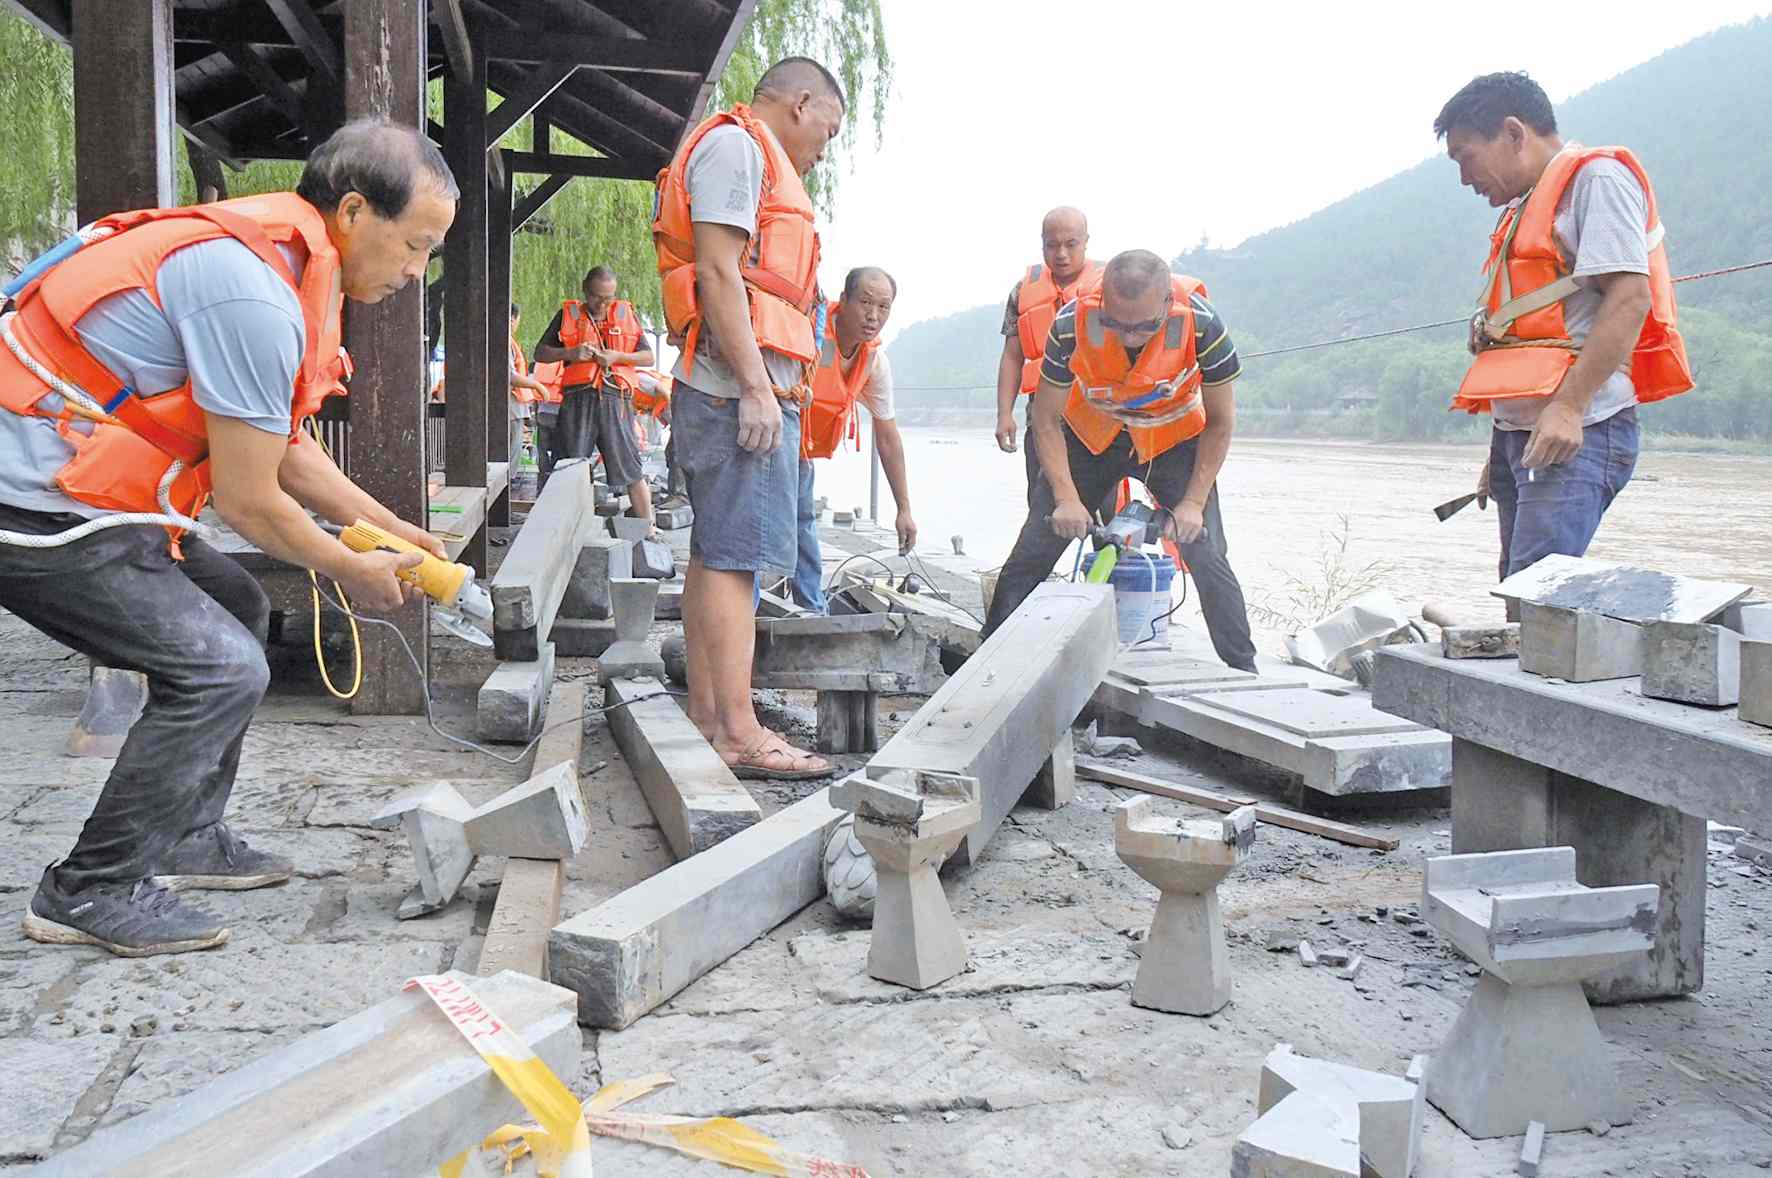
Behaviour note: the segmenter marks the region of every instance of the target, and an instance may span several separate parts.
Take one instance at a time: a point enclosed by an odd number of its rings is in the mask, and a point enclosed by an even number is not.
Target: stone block
[[[656,508],[654,513],[657,526],[663,530],[677,530],[690,527],[693,523],[693,510],[688,504],[680,507]]]
[[[816,747],[818,752],[847,754],[875,752],[879,747],[878,720],[878,693],[870,691],[822,690],[816,696]]]
[[[1595,612],[1539,605],[1523,600],[1521,607],[1520,669],[1530,673],[1577,683],[1638,676],[1643,670],[1642,627]]]
[[[1643,667],[1641,689],[1644,696],[1715,707],[1733,705],[1739,700],[1741,635],[1721,626],[1703,623],[1653,622],[1643,626]]]
[[[663,581],[671,579],[676,573],[675,557],[668,544],[661,541],[641,539],[632,545],[632,566],[634,577]]]
[[[1118,650],[1113,593],[1104,586],[1052,583],[1041,585],[871,760],[866,775],[876,778],[893,769],[921,769],[975,778],[981,783],[981,818],[955,851],[955,861],[971,865],[1093,695]]]
[[[606,685],[606,702],[617,707],[607,713],[611,731],[674,853],[680,860],[698,854],[761,820],[761,809],[656,679],[621,679]]]
[[[1537,1178],[1542,1159],[1545,1131],[1545,1125],[1537,1120],[1529,1124],[1522,1146],[1516,1172],[1524,1178]]]
[[[608,521],[608,532],[611,537],[630,544],[643,539],[651,532],[652,524],[647,520],[632,516],[612,516]]]
[[[397,799],[371,819],[371,827],[404,830],[414,856],[419,886],[396,913],[402,920],[437,910],[452,901],[476,859],[465,832],[465,824],[474,809],[450,784],[438,783]]]
[[[579,1021],[600,1028],[623,1029],[822,895],[822,852],[843,812],[830,805],[826,789],[657,874],[601,904],[556,926],[550,938],[551,978],[579,994]]]
[[[1738,716],[1741,720],[1772,728],[1772,641],[1743,641],[1740,648],[1740,692]]]
[[[464,822],[469,846],[478,854],[510,856],[531,859],[567,859],[581,851],[588,836],[588,822],[579,788],[576,767],[562,762],[543,770],[525,782],[479,806]]]
[[[536,659],[529,661],[502,661],[482,684],[477,697],[477,730],[482,740],[527,743],[538,734],[546,700],[554,682],[556,648],[550,641],[541,647]]]
[[[869,691],[928,695],[945,680],[935,628],[924,620],[897,616],[861,614],[840,616],[805,616],[758,620],[752,683],[757,687],[827,691]]]
[[[647,644],[646,638],[652,623],[658,587],[657,581],[627,578],[610,581],[610,588],[617,640],[598,658],[599,681],[606,685],[614,679],[633,679],[644,678],[662,681],[665,676],[665,665],[660,655]]]
[[[1067,729],[1045,764],[1041,768],[1024,796],[1024,801],[1040,809],[1056,810],[1067,804],[1074,798],[1076,786],[1075,739],[1073,730]]]
[[[1520,627],[1518,622],[1494,625],[1447,626],[1441,630],[1442,657],[1453,659],[1518,657],[1520,647]]]
[[[559,657],[584,658],[598,658],[616,642],[616,630],[612,620],[561,618],[555,620],[550,636],[550,643]]]
[[[683,583],[678,581],[660,582],[660,590],[654,616],[659,620],[681,621],[682,617]]]
[[[1772,602],[1752,600],[1745,600],[1735,603],[1726,609],[1720,619],[1721,623],[1746,639],[1762,641],[1772,640]]]
[[[573,570],[559,609],[559,617],[570,619],[610,619],[613,615],[609,586],[612,581],[633,576],[633,546],[631,542],[599,536],[593,536],[585,541],[574,563]]]
[[[592,533],[588,467],[583,463],[556,469],[516,536],[490,586],[494,609],[493,637],[499,659],[523,661],[538,659],[576,567],[580,550]]]
[[[378,1005],[222,1075],[181,1099],[167,1101],[54,1157],[36,1171],[52,1178],[92,1178],[195,1173],[229,1175],[233,1178],[314,1178],[342,1174],[395,1178],[430,1173],[504,1123],[530,1117],[469,1042],[425,993],[415,990],[394,994]],[[483,979],[451,973],[524,1040],[556,1075],[571,1076],[577,1071],[582,1036],[574,1023],[572,993],[514,972]]]
[[[1417,1159],[1425,1107],[1418,1065],[1402,1078],[1294,1054],[1289,1044],[1281,1043],[1264,1059],[1258,1096],[1258,1119],[1239,1139],[1233,1151],[1232,1171],[1237,1175],[1296,1178],[1409,1178]]]

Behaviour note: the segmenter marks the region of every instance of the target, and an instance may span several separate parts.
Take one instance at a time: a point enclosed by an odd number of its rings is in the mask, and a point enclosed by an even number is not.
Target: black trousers
[[[1215,486],[1203,512],[1207,535],[1180,548],[1199,597],[1209,635],[1220,660],[1235,668],[1253,671],[1255,651],[1242,590],[1228,559],[1228,549]],[[1083,504],[1104,504],[1111,512],[1114,487],[1123,477],[1143,480],[1159,504],[1172,505],[1183,499],[1194,469],[1198,440],[1181,443],[1157,456],[1148,466],[1139,462],[1127,431],[1122,431],[1101,455],[1092,454],[1067,426],[1062,426],[1073,483]],[[1030,513],[1001,572],[983,633],[988,638],[1050,572],[1069,542],[1055,534],[1049,522],[1057,504],[1049,481],[1042,476],[1030,485]]]
[[[270,614],[267,599],[253,577],[229,556],[190,536],[183,541],[184,561],[174,561],[163,529],[133,525],[108,529],[61,548],[30,549],[0,544],[0,604],[43,633],[109,667],[143,672],[147,679],[147,706],[131,730],[72,852],[57,870],[59,886],[72,891],[98,882],[131,883],[155,872],[162,855],[185,835],[221,819],[235,780],[245,731],[269,683],[264,647]],[[64,531],[82,520],[0,505],[0,529],[40,534]]]

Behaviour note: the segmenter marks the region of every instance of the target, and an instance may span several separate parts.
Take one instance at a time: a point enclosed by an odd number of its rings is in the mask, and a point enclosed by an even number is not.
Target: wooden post
[[[490,352],[487,445],[488,461],[511,463],[508,475],[514,476],[518,455],[510,450],[510,405],[509,306],[512,296],[513,233],[512,226],[514,175],[506,168],[502,184],[493,184],[489,189],[487,229],[488,261],[487,329]],[[504,491],[495,502],[488,504],[487,519],[488,526],[507,526],[510,522],[509,477]],[[530,309],[531,321],[537,312]]]
[[[424,288],[417,282],[373,305],[347,304],[344,336],[356,366],[350,392],[349,467],[359,485],[402,518],[415,521],[427,520],[426,464],[424,460],[424,420],[427,380],[423,346]],[[380,115],[414,128],[424,128],[425,30],[424,0],[354,0],[345,7],[345,115],[350,118]],[[424,709],[424,687],[394,635],[379,627],[363,627],[363,687],[351,706],[359,714],[421,714]],[[428,668],[428,602],[422,601],[390,614],[421,663]]]
[[[446,240],[444,327],[446,422],[445,482],[451,486],[486,486],[487,478],[491,343],[488,333],[488,171],[487,167],[485,57],[471,53],[470,74],[461,77],[453,63],[444,83],[444,152],[462,194],[455,219]],[[487,567],[487,538],[482,527],[469,542],[460,559],[483,572]],[[502,351],[503,331],[496,336]]]
[[[75,112],[77,217],[82,224],[118,211],[175,205],[173,62],[172,0],[138,0],[120,5],[108,0],[74,0],[72,7]]]

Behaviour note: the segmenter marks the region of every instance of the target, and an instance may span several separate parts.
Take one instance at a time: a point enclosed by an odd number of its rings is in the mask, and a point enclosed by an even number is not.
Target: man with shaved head
[[[1080,284],[1100,271],[1100,265],[1086,258],[1088,230],[1085,214],[1073,207],[1061,206],[1048,212],[1041,223],[1042,262],[1029,267],[1009,293],[1002,330],[1004,345],[998,368],[996,440],[1003,451],[1011,454],[1017,450],[1017,426],[1013,415],[1017,396],[1032,396],[1038,385],[1041,359],[1047,335],[1060,309],[1075,298]],[[1030,503],[1040,469],[1030,440],[1026,454]]]
[[[1195,583],[1213,647],[1226,665],[1253,672],[1255,652],[1240,585],[1230,565],[1215,485],[1230,445],[1234,421],[1233,383],[1241,369],[1236,347],[1198,280],[1172,273],[1162,258],[1148,250],[1121,253],[1054,320],[1046,342],[1030,416],[1030,439],[1044,476],[1031,491],[1028,517],[1001,573],[983,632],[988,638],[1049,573],[1070,542],[1084,538],[1092,522],[1090,506],[1101,504],[1118,481],[1133,476],[1144,483],[1158,503],[1167,537],[1176,541]]]

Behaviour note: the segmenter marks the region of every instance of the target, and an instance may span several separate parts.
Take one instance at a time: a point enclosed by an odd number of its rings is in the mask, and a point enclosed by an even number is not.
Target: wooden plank
[[[79,222],[86,223],[115,212],[177,204],[174,164],[173,0],[141,0],[121,6],[109,0],[75,0],[72,10],[76,152],[76,205]]]
[[[349,405],[350,423],[347,467],[359,486],[403,519],[426,519],[425,403],[421,390],[428,387],[424,337],[423,283],[413,283],[373,305],[352,303],[345,315],[345,343],[357,363]],[[344,8],[345,114],[350,118],[380,116],[414,128],[422,128],[425,55],[423,0],[354,0]],[[400,643],[383,626],[363,630],[363,686],[351,708],[358,714],[422,714],[425,692]],[[397,626],[422,664],[428,667],[429,633],[428,603],[424,599],[384,616]]]
[[[1553,554],[1503,581],[1490,591],[1494,596],[1562,608],[1597,612],[1623,621],[1644,622],[1660,620],[1694,622],[1707,621],[1752,592],[1751,585],[1703,580],[1616,563]]]
[[[1246,805],[1255,805],[1258,821],[1318,836],[1354,846],[1388,851],[1398,848],[1399,840],[1393,837],[1375,835],[1353,826],[1244,798],[1238,798],[1208,790],[1166,782],[1150,776],[1086,760],[1078,760],[1075,771],[1078,777],[1104,784],[1133,789],[1227,813]]]
[[[490,587],[494,608],[494,642],[500,659],[533,660],[551,630],[585,541],[602,525],[594,512],[588,462],[573,462],[557,467],[514,540]]]
[[[548,154],[533,152],[511,151],[505,153],[506,166],[513,173],[541,173],[583,177],[645,180],[654,178],[658,169],[647,160],[635,160],[611,156],[591,156]]]
[[[484,58],[476,59],[460,0],[430,0],[431,19],[440,30],[452,77],[465,80],[474,76],[478,67],[483,76]],[[482,96],[480,104],[483,112],[485,103]]]
[[[554,30],[539,36],[525,30],[507,30],[488,27],[482,29],[477,41],[485,55],[505,61],[532,63],[565,63],[611,72],[636,72],[679,76],[701,81],[707,66],[706,58],[684,45],[643,39],[578,34]]]
[[[330,86],[337,86],[343,81],[345,72],[338,49],[306,0],[265,0],[279,22],[315,70],[317,76]]]
[[[549,176],[543,182],[524,194],[522,201],[513,211],[510,218],[509,232],[513,234],[544,208],[574,177],[569,174],[554,174]],[[507,153],[507,164],[516,153]],[[510,169],[514,175],[518,170],[513,164]]]
[[[481,529],[485,519],[488,489],[483,487],[446,487],[430,498],[427,530],[442,541],[452,560],[460,559],[472,536]]]
[[[566,868],[562,861],[509,858],[506,865],[475,972],[484,977],[509,969],[548,981],[548,937],[558,920]]]
[[[749,24],[758,0],[740,0],[732,12],[731,22],[725,30],[713,60],[708,67],[691,109],[687,112],[686,133],[701,122],[717,89],[718,83]]]

